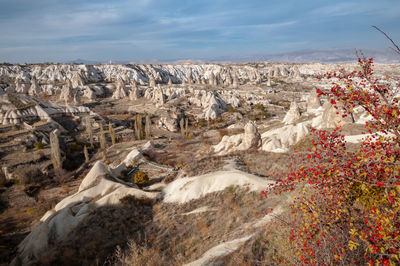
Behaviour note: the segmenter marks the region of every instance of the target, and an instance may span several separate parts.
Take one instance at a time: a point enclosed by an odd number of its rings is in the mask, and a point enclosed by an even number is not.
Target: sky
[[[384,37],[370,26],[375,25],[380,27],[400,44],[400,0],[359,0],[355,1],[329,0],[148,0],[16,0],[0,0],[0,62],[22,63],[43,62],[63,62],[79,59],[92,60],[105,62],[114,61],[135,62],[157,60],[207,59],[216,57],[282,53],[291,51],[320,48],[349,47],[359,48],[364,47],[383,48],[391,45]]]

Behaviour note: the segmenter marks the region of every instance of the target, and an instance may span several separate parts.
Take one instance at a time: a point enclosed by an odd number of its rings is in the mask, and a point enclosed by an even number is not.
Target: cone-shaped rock
[[[298,106],[296,102],[292,102],[290,106],[290,108],[283,120],[283,123],[288,124],[292,124],[296,122],[300,117],[300,111]]]

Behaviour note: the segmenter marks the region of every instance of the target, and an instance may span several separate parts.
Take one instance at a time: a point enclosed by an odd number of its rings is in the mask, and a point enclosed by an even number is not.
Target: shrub
[[[134,181],[136,185],[140,186],[144,186],[145,185],[149,182],[149,178],[147,174],[141,171],[139,171],[135,174],[134,179]]]
[[[198,128],[202,128],[206,126],[206,120],[204,119],[199,119],[198,122]]]
[[[149,206],[153,204],[153,200],[145,197],[141,198],[136,198],[136,197],[132,195],[128,195],[120,199],[120,203],[125,206],[130,205],[145,206]]]
[[[334,81],[333,86],[329,92],[318,90],[319,95],[325,95],[337,109],[341,108],[345,116],[350,115],[355,106],[362,106],[375,119],[366,123],[366,129],[370,134],[354,151],[347,150],[345,139],[339,127],[332,131],[311,129],[316,138],[312,140],[312,147],[298,162],[298,166],[282,176],[273,188],[274,193],[297,191],[290,206],[292,215],[287,218],[285,230],[289,237],[286,242],[294,255],[294,259],[290,259],[281,252],[283,264],[319,264],[323,265],[344,264],[394,265],[399,264],[400,240],[400,108],[398,104],[400,100],[388,83],[380,83],[373,73],[373,59],[359,59],[359,70],[346,74],[343,69],[338,72],[327,73],[323,77]],[[263,193],[268,197],[269,191]]]
[[[124,252],[118,247],[115,253],[115,265],[121,265],[140,266],[144,265],[148,266],[167,265],[166,260],[162,255],[159,249],[152,248],[147,246],[147,242],[141,245],[139,245],[132,240],[128,242],[128,252]]]
[[[13,174],[20,183],[24,184],[28,184],[37,183],[42,181],[44,177],[44,175],[38,166],[32,165],[20,165],[14,170]]]
[[[83,151],[83,147],[82,145],[75,142],[73,143],[69,146],[68,147],[66,150],[66,155],[68,156],[72,154],[81,152]]]
[[[40,150],[44,148],[44,144],[40,142],[35,142],[34,144],[35,150]]]

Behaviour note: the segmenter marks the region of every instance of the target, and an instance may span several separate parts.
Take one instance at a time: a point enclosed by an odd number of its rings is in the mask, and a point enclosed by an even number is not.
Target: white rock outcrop
[[[233,186],[238,186],[250,188],[250,191],[260,191],[266,188],[272,181],[238,170],[230,170],[228,171],[220,171],[198,176],[177,179],[170,183],[163,189],[162,194],[164,195],[163,200],[164,202],[173,203],[183,203],[188,202],[191,200],[200,198],[210,193],[223,190],[228,187]]]
[[[35,227],[27,237],[19,244],[17,257],[14,262],[18,261],[23,265],[34,264],[36,260],[40,258],[41,253],[52,243],[63,240],[81,221],[99,207],[119,204],[122,198],[129,195],[138,198],[144,198],[155,199],[158,193],[152,192],[146,192],[135,187],[120,183],[116,177],[126,168],[124,163],[113,169],[108,167],[103,163],[98,160],[83,180],[77,192],[61,201],[51,210],[46,213],[41,219],[39,225]],[[132,151],[126,160],[131,161],[133,156]],[[135,150],[140,154],[139,150]]]
[[[121,78],[117,82],[115,91],[113,92],[112,99],[123,99],[127,97],[127,93],[125,89],[125,86]]]
[[[97,97],[95,92],[88,86],[86,86],[84,91],[83,96],[87,98],[87,99],[92,101],[96,99]]]
[[[28,93],[29,89],[29,85],[23,81],[22,81],[18,79],[16,79],[15,84],[15,90],[16,92],[25,94]]]
[[[34,95],[32,96],[38,95],[41,91],[41,89],[37,80],[34,76],[31,80],[31,85],[28,92],[29,94],[30,95]]]
[[[60,101],[65,101],[67,103],[71,102],[72,98],[73,98],[73,94],[71,89],[72,85],[70,81],[68,79],[66,83],[66,84],[63,85],[59,98]]]
[[[226,103],[220,96],[217,92],[205,92],[202,97],[200,101],[201,105],[204,109],[202,114],[199,115],[199,119],[200,118],[208,120],[211,119],[215,119],[221,116],[222,113],[226,112],[227,108],[227,104]]]
[[[317,93],[315,89],[313,89],[307,100],[307,110],[308,112],[312,112],[312,111],[321,107],[321,103]]]
[[[259,133],[256,125],[252,122],[248,122],[244,128],[245,132],[241,134],[230,136],[225,135],[219,143],[213,147],[214,152],[220,155],[228,154],[228,153],[236,151],[247,150],[252,148],[256,149],[260,148],[262,143],[261,141],[261,137]]]
[[[0,96],[0,124],[6,125],[9,124],[21,124],[25,122],[29,122],[39,120],[43,120],[51,122],[53,117],[60,117],[66,115],[72,115],[87,114],[92,113],[88,107],[78,106],[73,107],[68,105],[64,107],[53,103],[47,102],[32,96],[21,94],[12,94],[6,93],[1,95]]]
[[[71,82],[73,88],[83,87],[84,85],[84,79],[82,75],[79,71],[74,71],[72,75]]]
[[[138,100],[141,96],[141,92],[139,88],[137,86],[135,81],[133,81],[131,86],[131,90],[129,92],[129,99],[132,101]]]
[[[344,113],[342,109],[342,105],[338,103],[336,106],[337,108],[329,102],[325,102],[322,108],[323,112],[321,113],[323,114],[316,117],[312,120],[312,127],[319,129],[332,128],[340,127],[348,123],[353,123],[354,121],[352,117],[353,116],[349,116],[343,117]]]
[[[294,124],[300,117],[300,111],[299,107],[296,102],[291,102],[289,111],[287,113],[283,120],[283,123],[288,124]]]
[[[159,119],[158,125],[159,127],[167,130],[171,132],[178,132],[179,128],[178,127],[178,122],[176,118],[173,118],[169,116],[164,116]]]
[[[307,122],[298,123],[295,125],[289,125],[268,131],[262,134],[261,133],[262,143],[262,150],[270,152],[276,152],[278,153],[283,152],[287,152],[289,147],[297,143],[309,134],[309,129],[310,121],[305,121]]]

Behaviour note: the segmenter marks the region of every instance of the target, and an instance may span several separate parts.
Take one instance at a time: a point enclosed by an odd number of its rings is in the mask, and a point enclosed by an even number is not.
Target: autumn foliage
[[[134,183],[139,186],[143,186],[147,184],[149,182],[149,178],[147,174],[141,171],[138,171],[134,176]]]
[[[278,256],[277,262],[285,264],[343,265],[356,264],[383,265],[400,265],[400,119],[398,82],[391,79],[378,79],[373,72],[373,59],[360,58],[357,70],[347,74],[344,69],[323,75],[320,79],[329,79],[332,83],[331,89],[326,91],[318,90],[320,97],[324,97],[339,109],[343,109],[344,116],[351,115],[355,107],[362,106],[373,118],[366,123],[365,137],[358,147],[350,149],[340,128],[328,131],[312,129],[313,137],[312,148],[295,162],[296,167],[281,176],[276,184],[263,192],[263,196],[267,197],[272,193],[291,193],[293,199],[290,205],[290,215],[286,216],[282,224],[287,236],[287,250]]]

